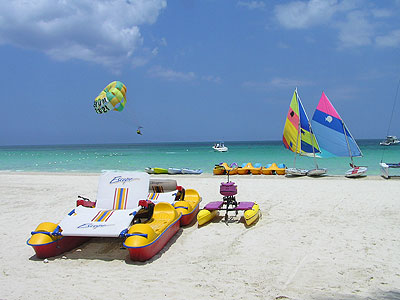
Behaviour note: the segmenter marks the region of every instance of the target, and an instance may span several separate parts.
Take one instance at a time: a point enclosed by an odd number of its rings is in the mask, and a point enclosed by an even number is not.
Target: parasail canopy
[[[97,114],[101,114],[106,113],[112,110],[117,111],[121,111],[124,109],[126,102],[126,92],[127,88],[122,82],[118,81],[114,81],[107,85],[94,100],[94,108]]]

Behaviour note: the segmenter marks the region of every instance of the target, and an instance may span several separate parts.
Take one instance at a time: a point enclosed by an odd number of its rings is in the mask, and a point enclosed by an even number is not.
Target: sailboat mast
[[[313,157],[316,168],[317,169],[318,169],[318,165],[316,161],[316,158],[314,144],[314,140],[313,135],[314,137],[310,121],[308,121],[309,126],[311,135],[311,143],[313,151]]]
[[[354,166],[354,163],[352,155],[350,146],[347,135],[346,130],[345,124],[344,124],[343,120],[341,120],[343,128],[346,141],[349,153],[349,155],[351,159],[352,167]]]
[[[296,150],[294,156],[294,169],[296,166],[296,160],[297,152],[299,144],[299,136],[301,131],[301,127],[300,116],[299,114],[298,129],[296,143]],[[297,86],[295,90],[296,95],[296,99],[298,108],[299,108],[299,104],[298,97]],[[301,152],[301,147],[300,145],[300,151],[298,152]]]
[[[311,142],[313,153],[314,163],[316,167],[316,169],[318,169],[318,165],[316,161],[316,158],[314,144],[314,137],[311,124],[306,112],[301,101],[301,100],[297,102],[299,102],[299,106],[301,105],[303,111],[307,120],[309,127],[309,129],[311,137]],[[299,117],[299,123],[300,121],[299,127],[301,132],[301,127],[300,129],[301,123],[300,119]],[[300,97],[299,98],[300,100]],[[299,110],[300,112],[300,109]],[[301,136],[301,133],[300,134]]]
[[[296,147],[296,152],[294,154],[294,168],[297,166],[295,166],[296,164],[296,160],[298,147],[299,135],[300,131],[299,130],[297,134]]]

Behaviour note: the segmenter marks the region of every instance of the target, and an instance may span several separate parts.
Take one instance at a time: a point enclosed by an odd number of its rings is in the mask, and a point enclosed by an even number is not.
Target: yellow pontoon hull
[[[217,216],[219,215],[219,211],[217,210],[210,211],[205,209],[203,209],[198,212],[197,217],[198,225],[201,226],[209,222]]]
[[[252,208],[253,209],[246,210],[244,213],[244,218],[247,225],[251,225],[253,223],[257,220],[258,220],[259,216],[259,205],[256,203],[255,202]]]

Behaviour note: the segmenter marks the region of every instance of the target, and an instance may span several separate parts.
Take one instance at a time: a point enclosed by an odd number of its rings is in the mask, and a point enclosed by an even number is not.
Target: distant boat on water
[[[383,141],[379,144],[385,146],[400,144],[399,143],[399,141],[396,136],[390,136],[388,135],[390,131],[392,119],[393,119],[393,115],[395,110],[399,90],[400,86],[400,79],[397,86],[397,88],[395,98],[393,104],[389,125],[387,133],[387,139]],[[386,149],[384,148],[381,161],[379,165],[380,165],[381,171],[381,175],[386,179],[388,179],[395,176],[396,177],[400,177],[400,175],[394,175],[389,173],[390,168],[391,169],[400,169],[400,162],[393,163],[385,162],[383,160],[383,156],[384,152]]]
[[[212,147],[215,151],[222,152],[227,152],[228,150],[228,146],[227,148],[224,144],[224,142],[219,142],[221,143],[215,143],[213,147]]]
[[[400,144],[400,140],[395,136],[387,136],[386,139],[380,142],[380,145],[383,146],[397,145]]]

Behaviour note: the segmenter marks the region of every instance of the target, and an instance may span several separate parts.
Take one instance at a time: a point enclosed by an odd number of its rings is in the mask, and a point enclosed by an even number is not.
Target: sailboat
[[[382,156],[381,163],[380,161],[381,175],[386,179],[388,179],[394,177],[400,177],[396,171],[397,175],[393,174],[390,174],[390,169],[400,169],[400,162],[398,163],[394,163],[384,162],[383,160],[384,156],[384,152],[383,150]],[[391,115],[387,132],[387,134],[390,132],[393,116],[395,109],[399,91],[400,85],[400,79],[397,86],[397,88],[395,98],[393,104]],[[398,144],[397,142],[389,141],[394,143],[387,143],[387,140],[381,143],[379,144],[387,146],[393,144]],[[396,136],[387,136],[387,139],[390,138],[394,138],[395,141],[398,141]]]
[[[326,169],[318,168],[315,158],[320,151],[317,140],[312,130],[310,122],[305,111],[296,87],[293,95],[284,128],[283,135],[283,142],[286,148],[295,153],[294,158],[294,167],[286,170],[286,175],[301,176],[307,175],[312,176],[320,176],[326,174]],[[300,169],[295,167],[297,155],[311,156],[314,157],[316,168],[312,170]]]
[[[319,142],[322,157],[350,157],[351,161],[350,166],[352,168],[345,173],[345,177],[358,177],[366,175],[367,167],[365,166],[355,166],[353,159],[353,157],[361,157],[363,156],[361,151],[355,140],[344,122],[323,91],[322,95],[315,111],[311,122],[316,136]]]

